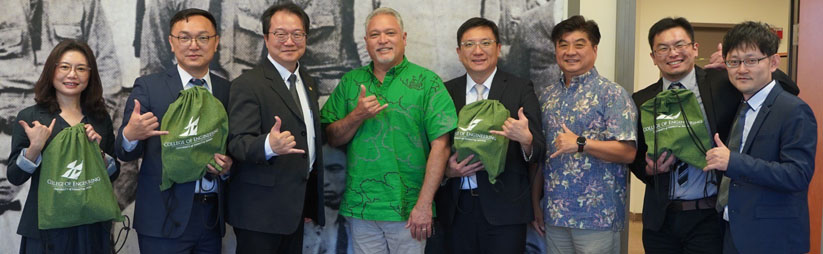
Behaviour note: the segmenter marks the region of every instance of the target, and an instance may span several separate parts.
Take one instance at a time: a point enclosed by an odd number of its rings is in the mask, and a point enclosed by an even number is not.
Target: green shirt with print
[[[357,105],[361,85],[366,86],[366,96],[375,95],[381,105],[390,105],[374,117],[363,122],[347,146],[347,170],[346,187],[339,210],[341,215],[367,220],[390,221],[405,221],[417,201],[425,174],[427,160],[430,149],[430,142],[456,128],[457,118],[455,107],[441,79],[433,72],[410,62],[404,57],[402,62],[388,71],[382,84],[373,73],[373,63],[353,70],[345,74],[321,110],[321,122],[325,124],[332,123],[346,117]]]

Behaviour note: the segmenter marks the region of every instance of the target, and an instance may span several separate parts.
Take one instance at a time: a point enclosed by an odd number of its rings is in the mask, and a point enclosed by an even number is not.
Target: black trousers
[[[237,244],[236,249],[236,254],[266,253],[293,254],[302,254],[303,242],[304,223],[300,222],[298,228],[294,233],[285,235],[283,234],[274,234],[241,229],[235,227],[234,230],[236,237]]]
[[[66,228],[40,230],[40,239],[26,237],[22,237],[20,249],[19,253],[23,254],[58,253],[65,253],[69,254],[94,253],[106,254],[112,252],[112,246],[110,233],[111,225],[111,221],[106,221]]]
[[[714,208],[685,211],[677,211],[672,209],[668,209],[664,223],[660,230],[654,231],[644,228],[642,235],[644,248],[646,253],[677,254],[684,253],[721,253],[723,246],[723,223],[722,219]]]
[[[524,253],[525,249],[527,226],[526,224],[503,225],[491,225],[487,220],[481,208],[479,197],[471,195],[471,192],[467,190],[461,190],[458,205],[458,210],[450,228],[446,230],[446,238],[450,249],[449,253]]]

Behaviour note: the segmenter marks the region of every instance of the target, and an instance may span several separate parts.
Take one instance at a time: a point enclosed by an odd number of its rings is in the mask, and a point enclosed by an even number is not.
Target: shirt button
[[[306,131],[303,131],[302,130],[301,135],[305,137],[307,135]]]
[[[307,154],[303,154],[302,156],[303,158],[307,158],[308,157]]]

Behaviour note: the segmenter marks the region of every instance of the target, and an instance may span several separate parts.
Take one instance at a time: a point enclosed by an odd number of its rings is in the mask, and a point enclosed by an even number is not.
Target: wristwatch
[[[576,141],[576,142],[578,146],[578,152],[582,152],[584,151],[584,147],[586,144],[586,138],[581,136],[579,136]]]

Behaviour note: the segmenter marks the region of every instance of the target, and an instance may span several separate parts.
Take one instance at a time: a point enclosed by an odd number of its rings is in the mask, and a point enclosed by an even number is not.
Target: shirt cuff
[[[109,176],[113,175],[116,172],[117,168],[115,161],[115,159],[111,156],[107,154],[104,153],[104,161],[105,161],[107,166],[106,169]]]
[[[534,148],[532,145],[531,150],[531,151],[528,156],[526,155],[525,150],[522,149],[522,145],[521,148],[521,149],[523,157],[526,162],[529,162],[534,154]]]
[[[130,141],[126,138],[124,134],[121,134],[124,142],[122,142],[122,148],[127,152],[131,152],[135,149],[138,144],[139,140],[131,141]]]
[[[269,140],[270,136],[268,134],[267,136],[264,144],[264,148],[266,160],[268,160],[275,156],[278,156],[278,154],[273,151],[269,144],[270,144]]]
[[[42,154],[38,156],[35,162],[31,162],[25,155],[27,151],[27,148],[23,148],[17,159],[16,164],[20,169],[30,174],[33,174],[36,169],[40,166],[40,163],[42,159]]]

